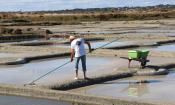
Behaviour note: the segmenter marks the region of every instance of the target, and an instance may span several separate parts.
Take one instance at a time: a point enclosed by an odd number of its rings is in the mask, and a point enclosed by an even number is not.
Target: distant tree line
[[[161,5],[152,6],[140,7],[142,6],[130,7],[118,7],[114,8],[116,7],[102,8],[94,8],[82,9],[76,8],[78,9],[72,9],[68,10],[70,9],[63,10],[59,10],[45,11],[27,11],[29,12],[25,11],[27,12],[23,11],[25,12],[20,11],[14,12],[7,12],[10,13],[37,13],[35,14],[40,13],[69,13],[67,14],[72,13],[84,13],[85,11],[85,13],[89,12],[87,13],[100,12],[109,12],[114,11],[112,12],[117,11],[123,11],[134,10],[132,9],[137,10],[143,10],[158,9],[175,9],[175,5],[166,4],[168,5],[159,4]],[[5,12],[0,12],[1,13],[7,13]]]

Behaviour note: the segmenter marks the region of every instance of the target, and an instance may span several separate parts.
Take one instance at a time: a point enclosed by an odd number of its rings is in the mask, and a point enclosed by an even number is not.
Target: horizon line
[[[175,6],[175,4],[157,4],[159,5],[154,5],[140,6],[126,6],[112,7],[113,6],[109,7],[103,7],[89,8],[81,8],[67,9],[59,9],[55,10],[57,9],[53,10],[55,9],[46,10],[42,9],[44,10],[27,10],[23,11],[22,9],[18,10],[10,11],[0,11],[1,12],[5,12],[3,13],[8,12],[47,12],[58,11],[56,12],[61,11],[72,11],[78,9],[82,10],[93,9],[98,9],[113,8],[139,8],[150,7],[154,7],[163,5],[164,6],[169,6],[167,5],[171,6]]]

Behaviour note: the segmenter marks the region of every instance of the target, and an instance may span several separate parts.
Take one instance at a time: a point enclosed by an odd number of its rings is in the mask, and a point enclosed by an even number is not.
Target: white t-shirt
[[[74,39],[71,43],[71,49],[74,49],[75,51],[75,57],[79,57],[85,55],[86,54],[84,44],[85,43],[84,39],[80,38],[76,38],[78,39]]]

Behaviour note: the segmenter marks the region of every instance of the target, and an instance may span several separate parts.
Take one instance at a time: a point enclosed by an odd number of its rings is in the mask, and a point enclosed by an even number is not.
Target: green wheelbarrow
[[[147,60],[147,57],[149,53],[149,51],[147,50],[131,50],[129,51],[128,52],[128,58],[126,57],[122,57],[120,58],[128,59],[129,62],[128,65],[129,68],[132,60],[137,61],[141,62],[140,63],[140,67],[142,68],[146,68],[145,67],[148,61],[149,62],[148,58]]]

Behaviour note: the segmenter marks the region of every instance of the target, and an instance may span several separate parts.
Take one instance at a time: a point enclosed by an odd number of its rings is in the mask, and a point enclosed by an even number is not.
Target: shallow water
[[[0,53],[0,58],[14,57],[12,56],[15,56],[11,53]]]
[[[174,52],[175,50],[175,44],[170,44],[172,45],[165,45],[159,46],[156,48],[152,48],[153,50],[158,51],[165,51]]]
[[[46,73],[69,61],[71,59],[69,58],[60,58],[58,59],[48,59],[39,61],[31,62],[27,64],[20,65],[14,66],[0,66],[0,83],[17,84],[21,85],[32,81],[33,80]],[[114,57],[87,57],[87,68],[88,74],[90,74],[97,75],[93,73],[99,70],[103,72],[97,74],[100,74],[104,72],[105,71],[112,70],[113,67],[114,69],[116,65],[115,62],[116,58]],[[68,64],[54,72],[43,78],[36,83],[46,84],[50,84],[59,82],[63,80],[67,80],[73,79],[75,75],[74,62],[69,64]],[[82,74],[81,65],[78,66],[80,67],[79,73],[81,74],[80,77],[82,77]],[[81,62],[79,63],[81,64]],[[114,63],[111,63],[112,62]]]
[[[117,80],[104,83],[83,88],[72,90],[70,91],[86,94],[91,94],[101,96],[107,96],[121,98],[125,98],[133,100],[138,100],[156,102],[167,103],[174,104],[175,102],[174,98],[175,96],[175,91],[174,93],[175,85],[175,72],[171,72],[169,75],[165,76],[157,76],[139,77],[135,77]],[[135,83],[141,80],[146,80],[150,83]]]
[[[103,48],[108,48],[108,47],[116,47],[116,46],[127,45],[127,44],[131,44],[129,42],[117,42],[117,41],[112,43],[110,43],[110,41],[99,41],[99,42],[93,42],[91,43],[92,48],[98,48],[102,46],[104,46]],[[106,46],[104,46],[105,44]],[[108,43],[109,43],[109,44]],[[107,45],[108,44],[108,45]]]
[[[110,43],[110,41],[96,41],[95,43],[94,41],[90,42],[91,43],[91,46],[92,48],[99,48],[99,47],[104,46],[103,48],[109,48],[109,47],[117,47],[117,46],[128,45],[129,44],[130,45],[132,42],[119,42],[119,41],[113,42],[113,43]],[[55,45],[51,45],[55,47],[63,47],[63,48],[70,48],[70,45],[65,45],[65,44],[55,44]],[[85,47],[87,50],[88,46],[86,44]],[[105,44],[106,46],[104,46]],[[109,44],[108,43],[109,43]],[[108,44],[108,45],[107,45]]]
[[[157,34],[161,33],[164,34],[174,34],[175,32],[174,28],[173,30],[167,29],[140,29],[135,31],[137,32],[135,33],[141,33],[154,34],[154,33]]]
[[[40,99],[25,97],[15,96],[6,96],[0,95],[0,105],[74,105],[68,102],[56,101],[52,100]]]

